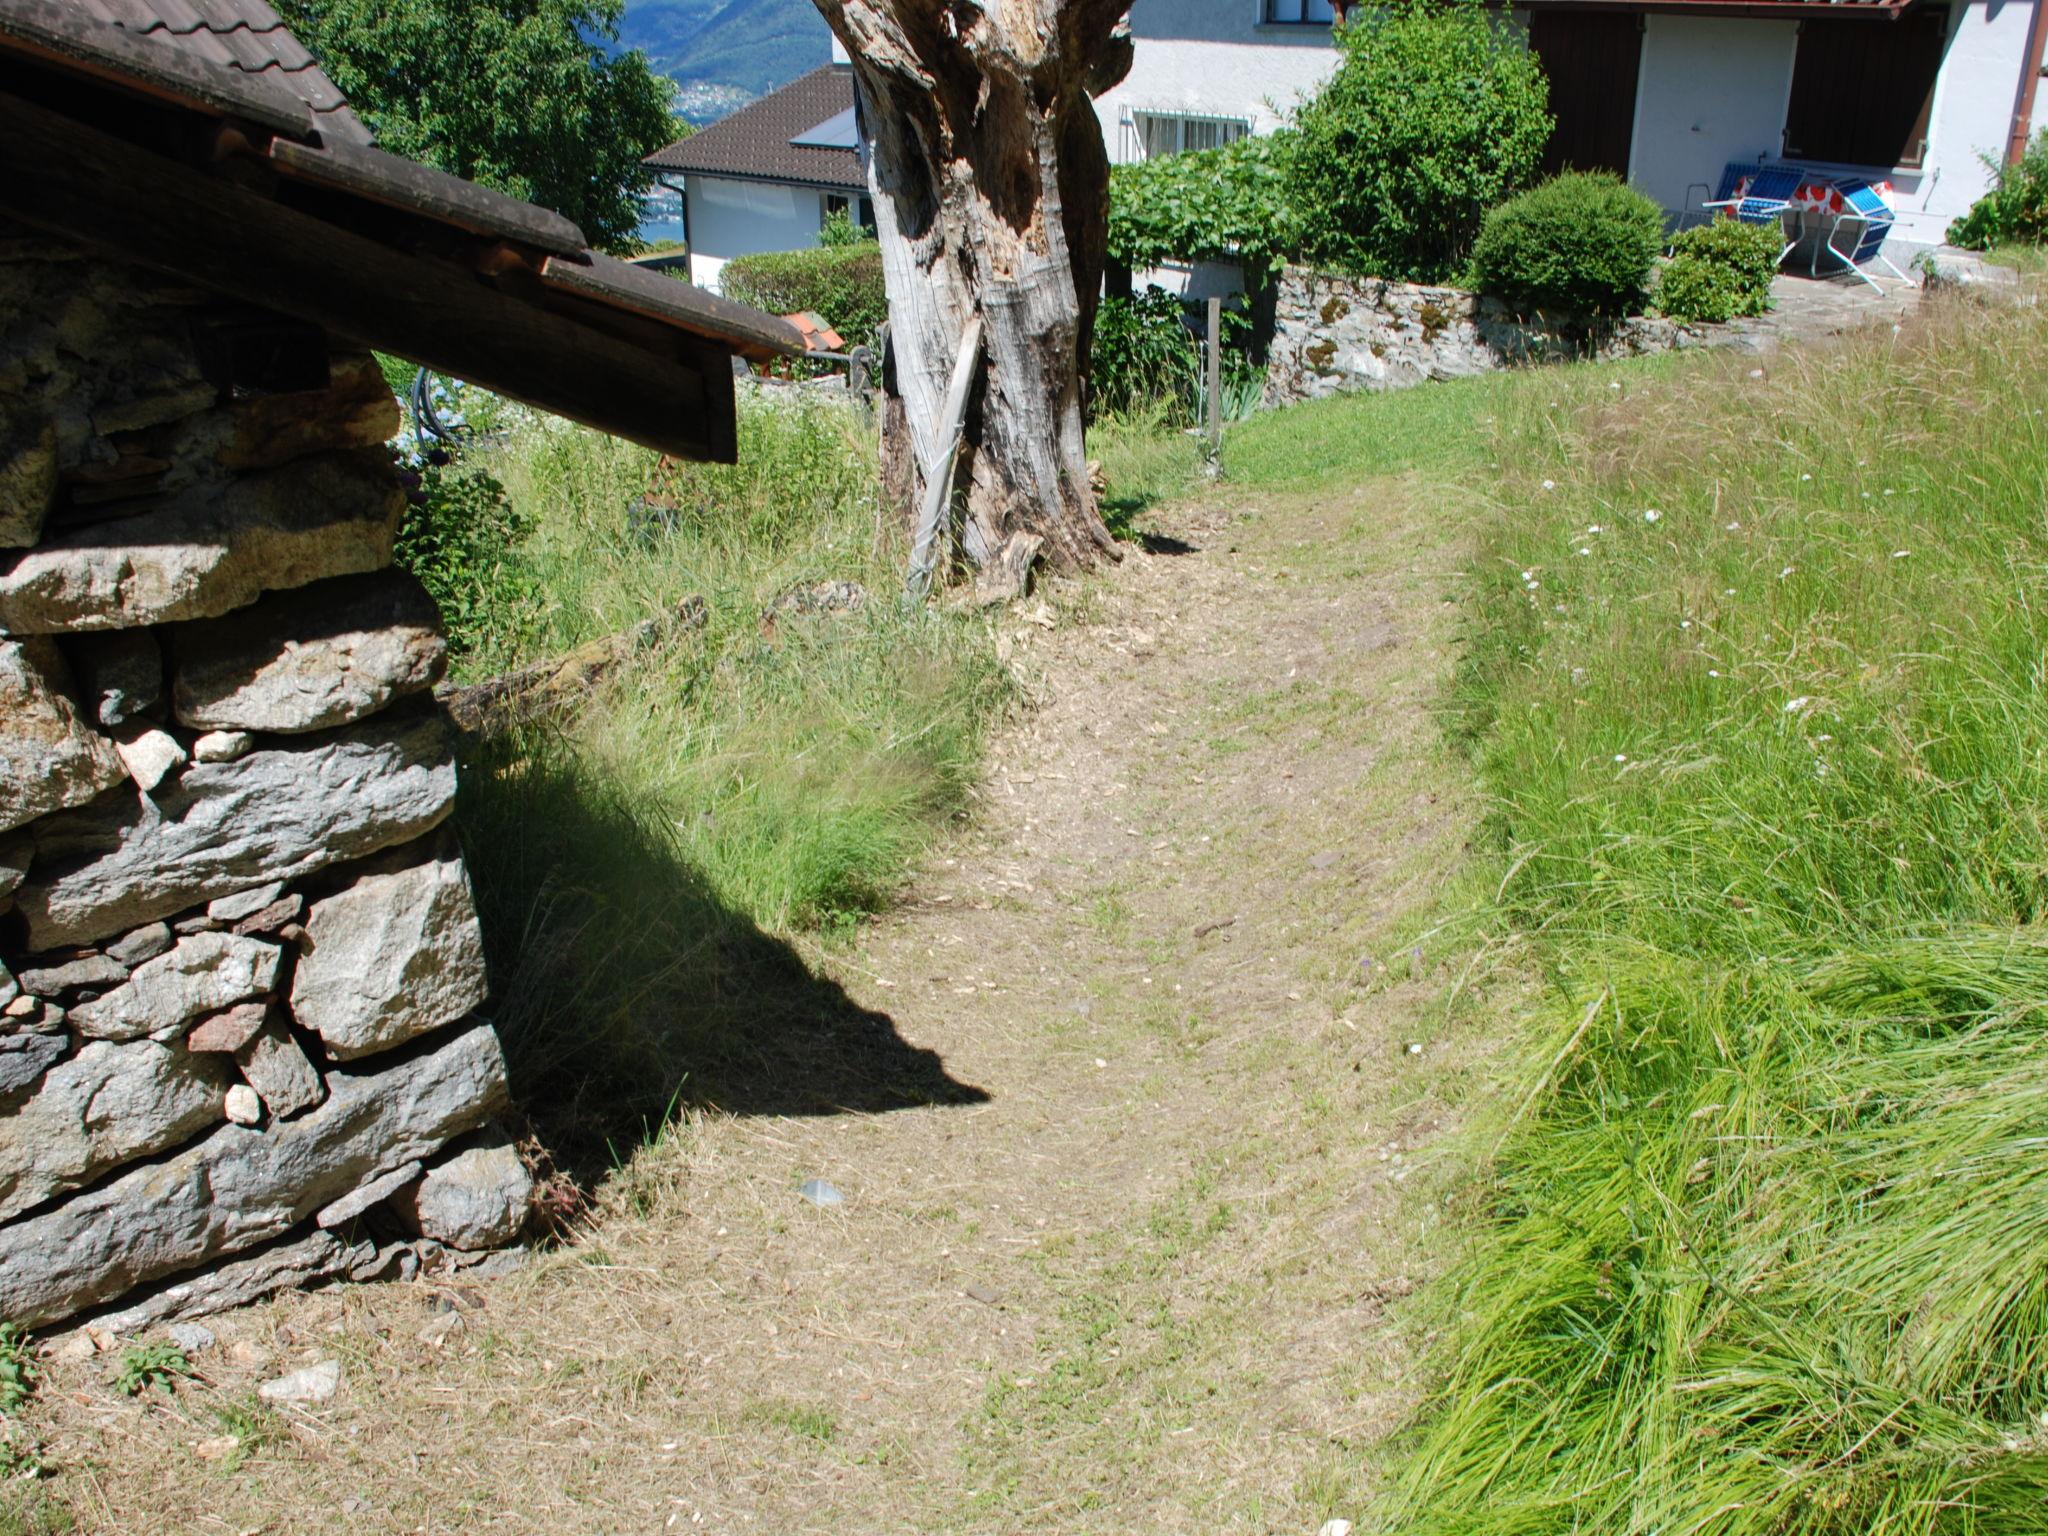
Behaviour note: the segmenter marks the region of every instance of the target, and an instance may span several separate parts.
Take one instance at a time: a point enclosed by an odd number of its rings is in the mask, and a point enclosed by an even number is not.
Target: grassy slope
[[[1448,1299],[1447,1378],[1408,1468],[1404,1528],[1419,1532],[1914,1533],[2036,1531],[2048,1524],[2048,1262],[2044,997],[2048,731],[2041,579],[2048,552],[2048,318],[1969,310],[1831,351],[1778,358],[1766,380],[1739,358],[1687,369],[1667,387],[1584,373],[1528,382],[1497,429],[1498,490],[1476,567],[1460,723],[1495,794],[1501,880],[1494,919],[1526,936],[1556,985],[1474,1206],[1477,1239]]]
[[[815,1008],[810,977],[788,947],[884,902],[919,851],[961,804],[985,733],[1008,696],[987,623],[959,612],[905,612],[894,599],[901,552],[882,530],[852,417],[832,409],[743,408],[740,465],[685,469],[669,526],[629,515],[655,467],[653,454],[558,423],[524,430],[488,461],[533,527],[497,586],[515,612],[478,615],[497,667],[554,654],[657,617],[664,637],[600,692],[569,729],[539,728],[483,748],[466,767],[460,820],[492,943],[497,1009],[521,1095],[560,1140],[618,1137],[659,1116],[676,1093],[718,1101],[722,1070],[780,998],[792,1009]],[[777,596],[822,582],[861,582],[871,598],[857,613],[763,617]],[[695,598],[709,616],[699,629],[666,619]]]

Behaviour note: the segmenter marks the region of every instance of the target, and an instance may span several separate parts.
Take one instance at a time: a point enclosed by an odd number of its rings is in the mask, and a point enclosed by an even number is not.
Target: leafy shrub
[[[2017,164],[1993,168],[1995,186],[1975,203],[1963,217],[1951,223],[1946,235],[1950,244],[1979,251],[2002,243],[2048,243],[2048,128],[2035,137]]]
[[[1183,300],[1155,286],[1134,298],[1110,297],[1098,312],[1091,356],[1091,403],[1094,414],[1123,413],[1159,406],[1168,421],[1180,425],[1198,420],[1204,411],[1203,345],[1186,321]],[[1249,357],[1250,321],[1228,308],[1223,313],[1224,346],[1222,388],[1225,416],[1237,420],[1255,404],[1264,373]]]
[[[1665,314],[1677,320],[1722,323],[1734,317],[1761,315],[1771,308],[1771,286],[1781,254],[1782,241],[1777,225],[1751,225],[1728,217],[1683,232],[1674,243],[1672,260],[1663,268],[1658,287],[1658,304]]]
[[[840,208],[828,214],[821,225],[817,242],[820,248],[839,249],[868,243],[874,238],[854,222],[848,209]]]
[[[889,315],[879,244],[865,239],[856,245],[825,245],[810,250],[751,254],[728,261],[722,270],[721,286],[726,296],[774,314],[815,311],[851,345],[874,345],[876,332]]]
[[[530,522],[508,499],[500,482],[481,466],[437,450],[429,454],[419,469],[420,482],[400,526],[396,546],[396,562],[422,582],[439,606],[454,659],[459,663],[471,657],[497,659],[517,647],[534,620],[535,584],[518,553]]]
[[[1300,215],[1305,255],[1346,271],[1392,279],[1440,281],[1462,269],[1487,211],[1533,177],[1553,126],[1541,64],[1509,26],[1469,0],[1443,5],[1419,0],[1408,6],[1375,8],[1337,34],[1344,60],[1322,90],[1302,107],[1287,164],[1287,196]]]
[[[25,1334],[14,1325],[0,1322],[0,1415],[14,1414],[33,1394],[39,1374]]]
[[[132,1346],[124,1354],[111,1385],[131,1397],[153,1389],[173,1390],[179,1379],[192,1377],[195,1373],[185,1353],[173,1343],[158,1342],[153,1344]]]
[[[1256,290],[1271,267],[1295,254],[1298,243],[1285,170],[1291,134],[1244,138],[1221,148],[1178,154],[1116,166],[1111,171],[1108,241],[1109,258],[1131,269],[1208,259],[1237,260],[1245,266],[1247,286]]]
[[[1580,315],[1618,316],[1640,306],[1663,241],[1663,216],[1657,204],[1609,173],[1564,173],[1488,212],[1472,257],[1479,287],[1526,309],[1551,310]]]

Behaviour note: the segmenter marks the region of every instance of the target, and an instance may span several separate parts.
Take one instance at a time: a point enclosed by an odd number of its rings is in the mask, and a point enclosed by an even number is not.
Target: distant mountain
[[[628,0],[621,28],[621,46],[645,51],[653,68],[677,81],[679,110],[699,124],[719,118],[830,60],[830,33],[811,0]]]

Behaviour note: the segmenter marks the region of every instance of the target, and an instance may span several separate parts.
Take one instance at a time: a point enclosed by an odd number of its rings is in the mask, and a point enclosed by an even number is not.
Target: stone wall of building
[[[1388,390],[1434,380],[1466,377],[1524,363],[1620,357],[1666,351],[1700,343],[1702,332],[1666,319],[1647,317],[1596,323],[1517,318],[1500,301],[1449,288],[1335,277],[1291,267],[1283,273],[1277,295],[1275,331],[1262,405],[1271,407],[1353,390]]]
[[[31,1326],[118,1304],[127,1325],[245,1300],[296,1281],[466,1262],[518,1235],[531,1181],[491,1117],[506,1101],[505,1063],[493,1029],[473,1013],[485,997],[484,955],[467,879],[449,828],[456,777],[449,733],[431,695],[445,652],[432,600],[390,562],[405,493],[387,446],[398,412],[374,359],[148,275],[0,224],[0,1319]]]

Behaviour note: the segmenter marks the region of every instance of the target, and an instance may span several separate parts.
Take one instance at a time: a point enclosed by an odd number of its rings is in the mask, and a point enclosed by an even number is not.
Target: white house
[[[1699,209],[1730,162],[1781,159],[1890,182],[1899,222],[1893,238],[1923,245],[1940,243],[1949,221],[1964,212],[1990,185],[1990,169],[2027,137],[2043,52],[2042,0],[1534,0],[1517,14],[1546,65],[1558,127],[1550,162],[1616,170],[1677,216]]]
[[[1890,183],[1900,241],[1931,245],[1988,187],[1994,165],[2027,139],[2048,36],[2043,0],[1522,0],[1511,13],[1545,63],[1557,125],[1548,167],[1612,168],[1660,202],[1676,220],[1697,215],[1731,162],[1782,159]],[[1134,63],[1126,79],[1095,102],[1113,163],[1215,146],[1275,128],[1336,69],[1330,0],[1133,0]],[[869,222],[855,135],[851,71],[835,62],[649,158],[685,194],[693,281],[714,286],[724,261],[742,253],[810,246],[829,211],[844,207]],[[1229,277],[1197,274],[1197,288]]]
[[[823,221],[835,211],[846,211],[863,225],[872,222],[854,123],[854,90],[850,67],[834,63],[812,72],[647,158],[663,183],[682,191],[691,282],[716,289],[724,262],[739,255],[815,247]]]

